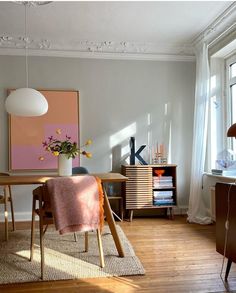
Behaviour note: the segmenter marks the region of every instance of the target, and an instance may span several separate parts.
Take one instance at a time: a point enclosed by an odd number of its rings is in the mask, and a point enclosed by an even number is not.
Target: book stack
[[[236,169],[227,169],[223,170],[217,169],[212,169],[212,174],[215,175],[229,176],[230,178],[230,176],[235,177],[236,175]]]
[[[212,169],[212,174],[217,175],[222,175],[223,174],[223,170],[217,169]]]
[[[170,205],[174,205],[173,195],[173,191],[169,190],[163,190],[161,191],[154,191],[153,198],[153,204],[155,205],[162,206]]]
[[[153,179],[153,187],[156,188],[164,188],[173,187],[173,177],[171,176],[154,176]]]

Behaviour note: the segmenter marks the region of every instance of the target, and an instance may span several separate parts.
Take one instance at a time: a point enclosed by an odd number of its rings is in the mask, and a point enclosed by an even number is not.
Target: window
[[[226,92],[225,90],[228,105],[227,110],[228,108],[227,114],[226,112],[227,118],[228,126],[233,125],[231,124],[236,123],[236,56],[234,56],[226,60],[225,64],[227,65],[225,66],[226,72]],[[236,154],[236,139],[232,138],[233,139],[229,139],[228,147]]]
[[[236,77],[236,62],[230,65],[230,78],[232,78]]]
[[[229,58],[225,58],[221,56],[212,56],[210,63],[211,74],[210,85],[209,115],[209,124],[208,147],[208,159],[206,167],[209,172],[212,169],[223,169],[228,168],[236,169],[236,138],[227,138],[227,130],[229,126],[236,122],[236,54]]]

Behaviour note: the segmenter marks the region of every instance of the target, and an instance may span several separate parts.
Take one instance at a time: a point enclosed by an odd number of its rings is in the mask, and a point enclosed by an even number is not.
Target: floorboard
[[[187,223],[185,216],[176,216],[174,221],[163,218],[136,218],[131,222],[117,222],[122,228],[129,240],[132,244],[137,255],[140,259],[146,271],[145,276],[120,277],[88,279],[46,282],[31,283],[7,285],[0,285],[0,292],[16,293],[21,292],[48,292],[55,293],[66,292],[70,293],[79,292],[81,293],[86,292],[108,292],[126,293],[143,292],[157,293],[168,292],[180,293],[187,292],[231,292],[236,291],[236,264],[233,264],[228,279],[228,284],[224,284],[220,276],[223,258],[215,249],[215,225],[200,225]],[[17,229],[24,229],[29,227],[29,223],[17,223]]]

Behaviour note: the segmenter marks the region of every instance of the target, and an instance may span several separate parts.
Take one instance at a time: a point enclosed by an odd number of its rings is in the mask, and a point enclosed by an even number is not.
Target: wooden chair
[[[35,230],[35,216],[38,215],[39,217],[39,224],[40,244],[41,266],[41,279],[44,280],[44,266],[45,260],[44,262],[45,257],[44,250],[44,236],[46,232],[48,225],[52,224],[54,223],[50,200],[47,190],[46,186],[41,186],[33,190],[32,216],[31,230],[30,261],[34,260],[33,259],[34,251],[34,244],[35,236],[34,238]],[[97,235],[98,245],[100,256],[100,266],[103,268],[105,265],[101,238],[101,234],[100,229],[97,229]],[[89,251],[88,250],[88,232],[85,232],[85,252]],[[38,200],[38,208],[35,207]],[[75,241],[77,240],[75,236]]]
[[[7,242],[8,238],[8,212],[7,205],[9,201],[10,203],[11,212],[12,222],[12,228],[13,232],[15,230],[15,226],[14,213],[12,196],[11,191],[11,187],[7,185],[5,186],[3,186],[3,193],[4,194],[0,195],[0,204],[2,204],[4,205],[4,209],[5,227],[5,239]],[[0,176],[11,176],[7,173],[0,173]]]

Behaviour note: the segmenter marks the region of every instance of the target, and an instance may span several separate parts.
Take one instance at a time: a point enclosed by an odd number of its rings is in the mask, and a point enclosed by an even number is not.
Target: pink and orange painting
[[[56,136],[56,131],[60,128],[60,140],[64,140],[68,136],[79,145],[79,95],[78,91],[40,90],[40,92],[44,95],[48,102],[48,111],[45,115],[37,117],[20,117],[12,115],[9,115],[9,170],[16,171],[39,170],[52,170],[57,169],[57,162],[58,158],[49,153],[45,155],[45,151],[43,147],[42,142],[46,140],[51,136]],[[79,157],[76,157],[73,161],[73,166],[79,166]],[[38,159],[43,156],[44,160]]]

